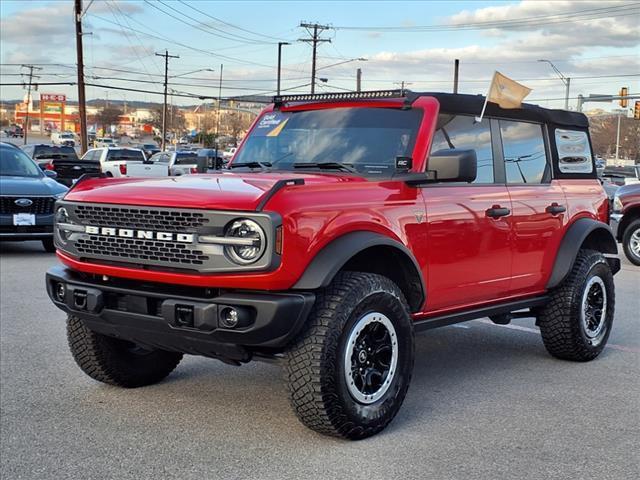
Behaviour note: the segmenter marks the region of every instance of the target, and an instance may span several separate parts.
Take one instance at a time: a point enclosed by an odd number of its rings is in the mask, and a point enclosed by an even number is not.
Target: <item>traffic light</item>
[[[620,107],[625,108],[628,106],[628,99],[626,98],[620,98],[619,102]],[[619,93],[619,97],[626,97],[628,94],[628,88],[626,87],[622,87]]]
[[[634,119],[636,119],[640,120],[640,101],[636,101],[634,107]]]

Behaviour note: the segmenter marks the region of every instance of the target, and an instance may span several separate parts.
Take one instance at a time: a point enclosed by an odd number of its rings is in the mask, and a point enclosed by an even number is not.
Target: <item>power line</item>
[[[325,25],[321,25],[317,23],[309,23],[301,22],[299,27],[305,28],[309,34],[311,38],[299,39],[298,41],[312,44],[312,60],[311,83],[311,94],[315,93],[316,66],[317,44],[320,43],[331,43],[331,39],[324,39],[319,37],[319,35],[322,31],[330,29],[332,27]],[[309,30],[313,28],[313,33]]]
[[[612,7],[605,7],[555,14],[526,17],[515,19],[501,21],[481,22],[470,22],[460,25],[439,25],[435,24],[418,26],[337,26],[333,28],[337,30],[375,31],[386,32],[414,32],[464,30],[475,30],[507,27],[539,26],[559,23],[563,23],[602,18],[602,16],[610,17],[619,15],[609,15],[612,13],[617,13],[626,14],[634,12],[638,7],[639,3],[629,3]],[[539,21],[545,19],[549,21]]]

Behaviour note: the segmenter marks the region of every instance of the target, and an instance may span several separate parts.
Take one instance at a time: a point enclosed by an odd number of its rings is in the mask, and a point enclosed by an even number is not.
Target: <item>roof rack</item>
[[[311,102],[320,101],[325,102],[361,99],[371,99],[402,98],[409,97],[413,94],[409,91],[396,89],[397,90],[385,90],[354,92],[343,92],[331,93],[311,94],[285,95],[273,96],[273,102],[276,106],[280,106],[286,103],[295,102]]]

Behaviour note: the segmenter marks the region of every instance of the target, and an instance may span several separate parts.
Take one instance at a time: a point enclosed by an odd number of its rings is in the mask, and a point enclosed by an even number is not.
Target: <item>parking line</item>
[[[487,319],[481,319],[475,321],[477,322],[493,326],[499,327],[531,333],[540,334],[539,329],[510,324],[504,325],[495,324],[491,321]],[[621,351],[633,353],[640,353],[640,348],[631,347],[627,346],[608,343],[605,348],[609,348]]]

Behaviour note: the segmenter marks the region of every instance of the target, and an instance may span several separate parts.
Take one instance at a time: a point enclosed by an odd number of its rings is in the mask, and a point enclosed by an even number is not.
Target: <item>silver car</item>
[[[169,163],[169,176],[179,176],[193,173],[197,173],[197,152],[191,151],[178,150],[174,152],[159,152],[153,155],[150,159],[151,162],[158,163]]]

